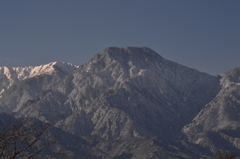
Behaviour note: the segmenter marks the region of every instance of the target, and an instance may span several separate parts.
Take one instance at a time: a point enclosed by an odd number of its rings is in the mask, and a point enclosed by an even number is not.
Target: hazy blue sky
[[[104,48],[112,46],[122,47],[127,46],[147,46],[159,53],[163,57],[187,66],[215,75],[240,66],[240,0],[136,0],[10,0],[0,0],[0,66],[18,66],[39,65],[54,61],[60,61],[72,63],[78,65],[84,64],[95,54],[101,52]]]

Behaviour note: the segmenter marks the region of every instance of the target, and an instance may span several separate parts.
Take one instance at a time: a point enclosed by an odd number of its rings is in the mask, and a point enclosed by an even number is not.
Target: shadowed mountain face
[[[240,79],[239,80],[240,74],[240,69],[237,68],[227,72],[220,75],[221,79],[221,89],[213,100],[206,105],[201,111],[194,119],[193,122],[185,126],[182,131],[185,133],[191,142],[214,149],[219,148],[230,150],[239,151],[240,147],[240,136],[239,132],[240,128]]]
[[[200,156],[204,153],[208,154],[206,150],[200,151],[199,146],[190,150],[190,146],[195,147],[186,141],[172,141],[175,140],[184,140],[186,136],[189,141],[207,147],[214,145],[217,149],[223,144],[235,143],[234,148],[237,149],[238,136],[235,130],[238,130],[239,112],[238,108],[239,84],[239,68],[218,76],[212,76],[165,59],[151,49],[144,47],[140,48],[134,47],[128,47],[122,48],[112,47],[104,50],[95,56],[87,63],[71,71],[63,73],[64,67],[59,68],[55,74],[49,75],[44,74],[30,78],[14,84],[8,89],[3,92],[0,101],[1,109],[8,112],[14,112],[15,117],[20,118],[33,117],[44,122],[49,121],[53,122],[55,126],[69,134],[79,137],[86,136],[85,141],[94,143],[97,148],[111,157],[126,158],[132,158],[141,155],[137,153],[137,149],[149,149],[144,158],[150,158],[151,154],[156,157],[170,157],[171,153],[178,150],[182,152],[182,158],[195,158]],[[156,143],[164,141],[168,143],[164,150],[159,148]],[[121,147],[122,145],[129,146],[129,148],[119,150],[115,147]],[[175,158],[179,158],[181,153],[175,153]],[[162,140],[158,138],[155,143],[155,136],[161,136]],[[221,138],[221,143],[215,143],[214,141]],[[151,146],[143,147],[145,142]],[[169,145],[176,146],[172,150]]]

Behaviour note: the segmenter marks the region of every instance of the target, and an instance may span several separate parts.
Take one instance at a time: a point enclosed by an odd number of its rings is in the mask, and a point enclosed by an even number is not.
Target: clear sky
[[[114,46],[120,47],[129,46],[147,46],[154,50],[165,58],[210,74],[215,75],[232,69],[236,67],[240,67],[240,0],[10,0],[0,0],[0,66],[20,66],[39,65],[54,61],[61,61],[81,65],[87,62],[95,54],[101,52],[104,48]]]

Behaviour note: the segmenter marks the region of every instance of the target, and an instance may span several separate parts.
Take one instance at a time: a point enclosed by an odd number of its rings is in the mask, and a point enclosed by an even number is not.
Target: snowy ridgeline
[[[152,50],[146,47],[138,48],[132,47],[120,48],[112,47],[104,50],[95,56],[87,63],[74,70],[77,66],[57,62],[35,67],[15,68],[0,67],[0,89],[5,90],[0,99],[0,111],[14,114],[15,118],[34,118],[43,122],[54,121],[54,126],[68,134],[74,135],[74,139],[81,139],[86,137],[85,144],[91,137],[91,145],[95,141],[94,147],[108,155],[114,158],[125,157],[125,154],[130,154],[134,158],[153,158],[154,153],[156,158],[197,158],[205,158],[211,154],[210,150],[222,148],[222,145],[231,145],[228,149],[240,154],[240,137],[238,132],[240,128],[240,95],[240,67],[217,76],[212,76],[165,59]],[[62,147],[76,146],[72,141],[64,139]],[[81,148],[70,150],[78,158],[77,152],[81,152],[83,144],[79,144]],[[95,156],[86,158],[101,158],[101,154],[93,152]]]
[[[0,87],[0,95],[7,89],[14,84],[18,82],[26,79],[31,78],[36,76],[45,74],[46,75],[52,75],[56,70],[56,68],[60,69],[62,71],[67,74],[78,67],[78,66],[69,63],[61,62],[51,62],[51,63],[43,65],[37,66],[18,67],[0,67],[0,82],[1,80]]]

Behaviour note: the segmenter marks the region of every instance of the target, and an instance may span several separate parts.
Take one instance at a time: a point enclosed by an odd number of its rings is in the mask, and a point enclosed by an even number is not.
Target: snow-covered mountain
[[[22,107],[17,112],[17,117],[34,117],[44,121],[55,120],[58,127],[77,135],[95,135],[107,139],[117,139],[130,137],[151,136],[161,135],[170,138],[179,138],[181,128],[188,122],[200,111],[202,107],[214,97],[215,93],[214,89],[218,84],[218,78],[197,71],[167,60],[162,57],[152,50],[148,48],[141,48],[127,47],[125,48],[109,48],[93,57],[88,63],[80,67],[66,76],[55,88],[46,92]],[[54,112],[51,116],[48,112]],[[80,124],[79,121],[85,121]],[[61,113],[61,118],[58,117]],[[111,121],[112,124],[107,124]],[[46,105],[41,103],[47,103]]]
[[[78,67],[74,65],[66,63],[60,62],[53,62],[48,64],[34,67],[33,66],[16,68],[1,67],[0,80],[1,81],[0,86],[1,93],[0,96],[0,111],[1,109],[7,112],[12,112],[18,110],[21,106],[23,104],[27,101],[34,98],[38,95],[43,91],[54,87],[63,78],[72,71]]]
[[[214,150],[218,148],[235,151],[239,152],[240,146],[240,136],[239,132],[240,128],[240,74],[240,68],[236,68],[230,71],[219,75],[221,88],[215,98],[205,106],[193,120],[190,124],[186,125],[182,130],[187,136],[190,141],[197,144],[208,147]]]
[[[14,84],[18,82],[26,79],[31,78],[35,76],[44,75],[51,75],[57,70],[55,69],[59,69],[62,71],[67,74],[68,73],[77,68],[78,67],[72,64],[61,62],[53,62],[48,64],[37,66],[18,67],[0,67],[0,97],[3,92]]]
[[[4,79],[17,79],[12,84],[4,85],[5,89],[0,100],[0,108],[1,112],[13,113],[16,118],[32,117],[43,122],[52,121],[57,128],[66,133],[82,140],[98,150],[90,154],[98,158],[194,158],[210,156],[210,151],[219,148],[226,148],[240,153],[239,138],[237,131],[239,130],[240,112],[238,108],[240,101],[239,95],[240,83],[239,79],[240,73],[238,68],[218,76],[212,76],[184,66],[166,59],[147,47],[126,47],[122,48],[110,47],[97,54],[87,63],[78,67],[62,63],[50,63],[28,71],[22,77],[23,71],[18,71],[15,76],[3,73]],[[64,140],[64,144],[69,145],[68,141]],[[74,148],[71,153],[76,153]],[[82,150],[81,146],[77,148]]]

